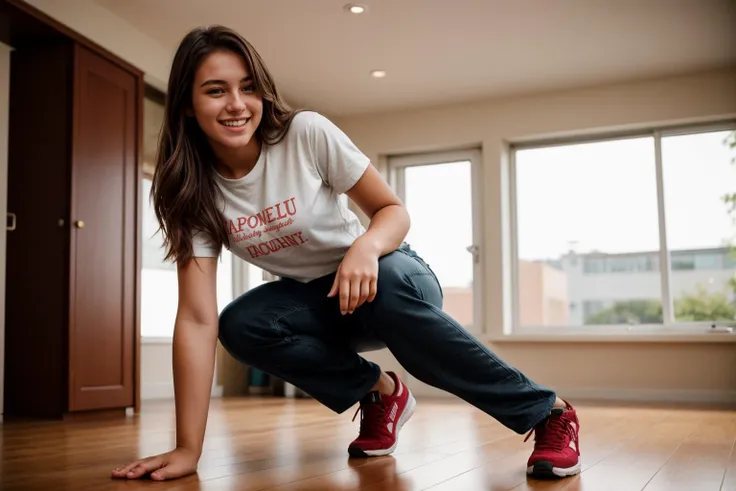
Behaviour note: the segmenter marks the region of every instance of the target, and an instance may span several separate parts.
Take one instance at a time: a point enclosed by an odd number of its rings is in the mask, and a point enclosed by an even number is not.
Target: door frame
[[[482,166],[482,152],[480,148],[473,148],[387,156],[388,181],[402,202],[406,201],[404,170],[409,167],[434,165],[469,161],[471,169],[471,198],[472,242],[468,247],[475,246],[473,272],[473,317],[472,326],[463,326],[476,335],[484,333],[485,320],[484,316],[483,301],[484,284],[483,277],[484,266],[483,227],[484,222],[482,196],[483,177]]]
[[[0,216],[5,220],[7,216],[7,202],[8,192],[7,187],[9,132],[10,59],[12,47],[0,41],[0,99],[0,108],[3,108],[0,112]],[[7,223],[4,223],[0,234],[0,424],[3,420],[4,405],[5,329],[5,298],[6,280],[5,276],[7,231]]]

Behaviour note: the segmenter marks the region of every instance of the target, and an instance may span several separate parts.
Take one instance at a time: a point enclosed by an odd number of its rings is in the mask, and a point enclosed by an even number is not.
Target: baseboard
[[[164,382],[159,383],[145,384],[141,386],[141,400],[149,400],[174,399],[174,388],[172,383]],[[211,398],[219,398],[223,396],[224,389],[222,385],[213,385],[211,392]]]
[[[736,404],[736,390],[679,389],[644,389],[622,388],[593,388],[589,387],[573,388],[561,388],[553,388],[560,397],[573,400],[577,399],[597,401],[612,401],[648,403],[684,403],[707,404]]]
[[[684,403],[703,404],[736,405],[736,390],[669,389],[604,388],[581,387],[577,388],[551,387],[559,396],[571,401],[580,400],[611,402],[660,403],[686,404]],[[448,398],[454,398],[455,396],[439,389],[429,386],[410,377],[407,384],[415,397]]]
[[[215,385],[212,387],[211,394],[211,398],[219,398],[223,397],[224,390],[224,386],[220,385]]]

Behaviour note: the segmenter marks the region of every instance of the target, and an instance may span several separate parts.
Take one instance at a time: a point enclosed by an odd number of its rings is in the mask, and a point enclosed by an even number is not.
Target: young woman
[[[203,447],[217,338],[235,358],[295,385],[338,414],[358,403],[362,414],[358,437],[347,447],[351,457],[389,455],[396,448],[399,431],[415,410],[415,399],[395,373],[387,372],[358,354],[363,350],[386,346],[408,372],[420,380],[464,399],[519,434],[536,432],[535,447],[526,469],[531,475],[564,476],[579,473],[578,422],[574,408],[497,357],[442,310],[442,290],[431,268],[403,241],[411,224],[406,209],[371,163],[341,130],[317,112],[295,112],[283,101],[262,59],[246,39],[220,26],[195,29],[183,39],[173,61],[152,193],[156,213],[166,240],[167,256],[178,264],[179,300],[173,343],[176,414],[176,446],[172,451],[133,462],[112,472],[115,478],[139,478],[146,474],[159,481],[194,473]],[[223,245],[237,256],[281,278],[240,295],[217,316],[215,268]],[[348,207],[346,195],[371,219],[366,230]]]

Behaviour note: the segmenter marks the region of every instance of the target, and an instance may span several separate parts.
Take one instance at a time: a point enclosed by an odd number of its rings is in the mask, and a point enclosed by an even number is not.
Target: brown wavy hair
[[[242,56],[251,74],[256,93],[263,99],[262,119],[254,135],[263,144],[276,144],[283,139],[296,112],[282,98],[263,60],[253,46],[239,34],[226,27],[216,26],[194,28],[182,40],[175,54],[169,78],[164,111],[164,119],[159,140],[151,192],[154,211],[164,238],[165,260],[172,260],[183,266],[193,255],[192,237],[195,232],[204,233],[220,251],[227,242],[227,230],[223,216],[217,205],[219,191],[215,182],[215,158],[207,139],[194,117],[187,114],[192,107],[193,85],[196,71],[209,54],[219,51],[229,51]]]

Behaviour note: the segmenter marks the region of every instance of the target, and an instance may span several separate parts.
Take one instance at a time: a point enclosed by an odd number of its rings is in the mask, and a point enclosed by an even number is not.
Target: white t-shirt
[[[358,218],[348,207],[347,197],[342,195],[355,185],[370,164],[369,160],[337,126],[319,113],[306,111],[296,114],[284,139],[274,146],[263,145],[258,161],[250,173],[239,179],[227,179],[216,172],[216,182],[222,192],[224,203],[220,203],[227,224],[229,243],[225,245],[234,255],[274,275],[304,282],[335,272],[349,247],[365,230]],[[195,233],[193,239],[194,257],[217,257],[220,251],[214,247],[204,234]]]

